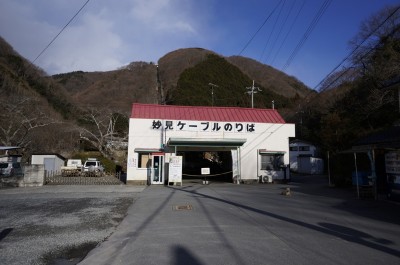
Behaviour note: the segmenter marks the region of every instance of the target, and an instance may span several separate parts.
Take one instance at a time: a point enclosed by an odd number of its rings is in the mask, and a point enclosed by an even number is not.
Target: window
[[[289,147],[290,151],[298,151],[298,147],[296,146],[291,146],[293,147]]]
[[[267,155],[261,155],[261,170],[280,170],[280,167],[284,165],[283,159],[283,155],[279,154],[269,154]]]
[[[139,153],[138,156],[138,168],[147,168],[151,167],[151,155],[148,153]]]
[[[310,151],[310,146],[300,146],[299,149],[299,151]]]

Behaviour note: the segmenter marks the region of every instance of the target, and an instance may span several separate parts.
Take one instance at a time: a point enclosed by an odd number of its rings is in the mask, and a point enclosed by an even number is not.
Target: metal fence
[[[100,173],[88,172],[71,172],[67,173],[59,171],[45,171],[45,178],[44,185],[120,185],[124,184],[123,174],[119,172],[115,173],[116,172],[104,172]]]

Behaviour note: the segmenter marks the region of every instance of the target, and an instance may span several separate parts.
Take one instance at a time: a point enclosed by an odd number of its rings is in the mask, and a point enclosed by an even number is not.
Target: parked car
[[[83,166],[83,172],[92,172],[96,173],[100,172],[104,172],[104,166],[102,165],[100,161],[95,158],[88,158],[88,160],[86,160]]]
[[[20,163],[18,162],[0,162],[0,177],[6,177],[21,176],[23,175],[23,171]]]

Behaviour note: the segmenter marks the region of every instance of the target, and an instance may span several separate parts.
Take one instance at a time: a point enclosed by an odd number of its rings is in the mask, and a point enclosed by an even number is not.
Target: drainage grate
[[[186,210],[191,210],[193,209],[192,205],[180,205],[176,206],[173,206],[173,210],[177,211]]]

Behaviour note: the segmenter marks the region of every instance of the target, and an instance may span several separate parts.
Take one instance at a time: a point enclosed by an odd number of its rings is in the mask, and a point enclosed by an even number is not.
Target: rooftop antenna
[[[212,106],[214,106],[214,88],[219,87],[219,86],[212,83],[207,84],[210,86],[211,86],[211,90],[212,100]]]
[[[254,84],[254,79],[251,87],[247,87],[246,89],[250,90],[244,93],[251,94],[251,108],[254,108],[254,94],[263,91],[258,88],[260,87],[255,87]]]

